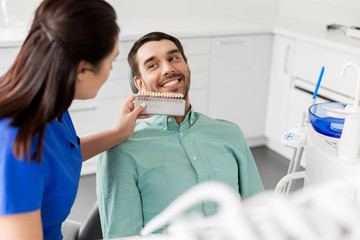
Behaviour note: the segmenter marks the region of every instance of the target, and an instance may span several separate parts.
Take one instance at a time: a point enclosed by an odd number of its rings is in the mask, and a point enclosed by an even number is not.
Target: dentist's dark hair
[[[144,44],[152,41],[169,40],[173,42],[180,52],[185,61],[186,62],[187,62],[187,58],[186,57],[181,43],[177,38],[165,33],[161,32],[150,32],[142,37],[136,41],[129,52],[127,60],[132,72],[134,76],[141,76],[140,73],[138,63],[136,59],[137,53],[138,51]]]
[[[113,8],[104,0],[44,0],[36,10],[32,25],[19,53],[11,67],[0,79],[0,119],[7,118],[11,121],[10,125],[19,129],[14,142],[13,151],[16,157],[20,159],[27,157],[29,161],[41,162],[42,148],[42,143],[47,123],[62,115],[69,107],[75,95],[75,85],[79,63],[82,59],[93,65],[95,72],[99,69],[101,63],[113,50],[120,30],[116,22],[116,14]],[[34,147],[35,151],[29,151]]]

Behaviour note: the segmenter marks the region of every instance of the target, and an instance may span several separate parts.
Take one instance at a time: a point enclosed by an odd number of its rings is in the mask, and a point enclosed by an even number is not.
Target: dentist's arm
[[[96,155],[113,147],[119,144],[131,136],[134,130],[136,123],[136,119],[149,117],[149,115],[138,115],[146,106],[139,105],[135,110],[133,102],[138,94],[133,94],[127,98],[125,102],[121,106],[120,116],[117,124],[114,129],[102,132],[88,136],[82,137],[80,142],[81,146],[82,159],[85,161]]]
[[[0,239],[15,240],[25,240],[23,239],[32,240],[43,240],[43,235],[41,217],[40,210],[28,213],[0,216]]]

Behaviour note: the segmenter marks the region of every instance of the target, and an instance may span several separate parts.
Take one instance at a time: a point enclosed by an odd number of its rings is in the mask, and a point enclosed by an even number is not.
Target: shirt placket
[[[181,126],[179,129],[179,135],[180,141],[184,149],[193,168],[197,175],[198,179],[198,183],[204,182],[205,181],[209,181],[213,180],[214,172],[208,160],[209,159],[203,159],[198,152],[192,140],[190,135],[186,133],[188,133],[186,127]],[[216,207],[215,203],[209,202],[208,202],[203,203],[203,204],[205,215],[208,215],[214,213]]]

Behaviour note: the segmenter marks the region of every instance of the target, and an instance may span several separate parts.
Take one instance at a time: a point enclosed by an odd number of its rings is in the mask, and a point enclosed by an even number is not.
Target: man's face
[[[158,41],[153,41],[146,43],[138,49],[136,58],[138,63],[141,76],[135,76],[135,84],[140,91],[167,92],[182,93],[186,99],[190,86],[190,70],[188,65],[183,58],[180,52],[174,43],[169,40],[162,40]]]

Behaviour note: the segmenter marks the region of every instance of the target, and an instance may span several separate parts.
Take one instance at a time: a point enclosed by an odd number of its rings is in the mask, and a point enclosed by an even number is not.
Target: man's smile
[[[161,82],[160,87],[165,88],[168,90],[176,89],[177,88],[181,85],[182,79],[186,78],[185,77],[184,75],[180,74],[174,74],[170,76],[165,80]]]
[[[165,87],[169,87],[174,85],[178,83],[179,81],[179,79],[175,79],[177,80],[173,80],[169,82],[167,82],[162,86]]]

